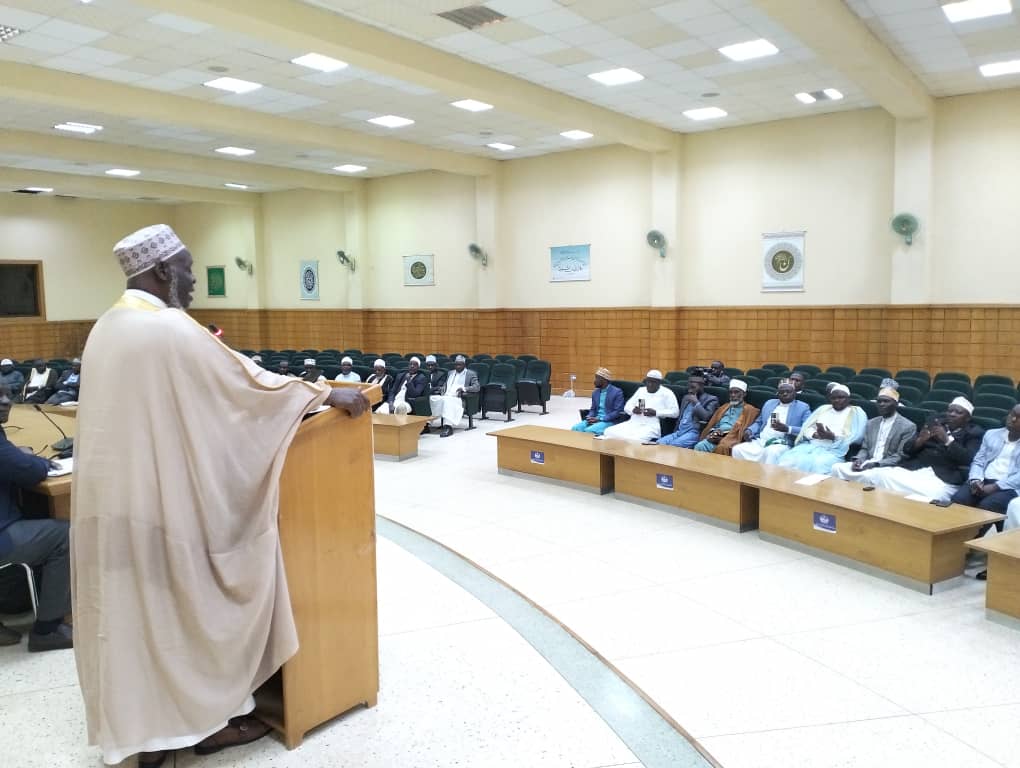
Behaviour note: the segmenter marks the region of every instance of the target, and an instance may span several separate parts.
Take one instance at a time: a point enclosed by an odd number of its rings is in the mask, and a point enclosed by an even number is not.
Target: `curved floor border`
[[[581,696],[610,727],[646,768],[722,768],[701,746],[634,684],[569,629],[513,588],[476,564],[433,539],[377,514],[377,533],[419,558],[481,601],[517,631]]]

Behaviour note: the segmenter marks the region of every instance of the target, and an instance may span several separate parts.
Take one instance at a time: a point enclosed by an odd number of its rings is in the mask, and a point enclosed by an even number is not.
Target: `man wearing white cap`
[[[757,408],[745,402],[747,383],[738,379],[730,379],[729,384],[729,402],[716,410],[702,432],[700,441],[694,445],[694,450],[701,452],[712,452],[722,455],[731,455],[733,447],[740,441],[744,432],[755,420],[760,412]]]
[[[987,430],[983,436],[982,443],[969,469],[967,483],[959,488],[952,498],[952,502],[976,507],[993,512],[1005,512],[1009,503],[1016,498],[1020,489],[1020,403],[1011,409],[1006,418],[1004,427]],[[1000,531],[1003,527],[1001,522],[995,525]]]
[[[447,372],[438,367],[436,356],[430,354],[425,357],[426,373],[428,380],[428,393],[431,395],[438,395],[443,394],[447,378]]]
[[[612,375],[608,368],[600,367],[595,373],[591,406],[583,420],[571,427],[572,431],[587,432],[597,435],[602,435],[608,428],[625,419],[625,404],[622,390],[611,383]]]
[[[382,394],[382,402],[373,406],[373,410],[377,410],[383,402],[387,401],[390,390],[393,382],[393,378],[387,371],[385,360],[380,358],[375,360],[373,364],[373,372],[366,379],[366,383],[380,386]]]
[[[876,400],[879,416],[871,419],[866,424],[863,442],[858,452],[850,462],[841,462],[833,465],[831,473],[834,477],[844,480],[851,480],[872,484],[868,479],[868,472],[873,470],[896,467],[905,457],[905,447],[908,442],[912,442],[917,432],[916,425],[910,420],[898,413],[897,409],[900,396],[898,390],[891,388],[884,388],[879,391]]]
[[[416,357],[411,357],[408,369],[397,375],[386,402],[381,404],[377,412],[383,414],[390,414],[407,415],[412,411],[412,400],[427,393],[428,378],[420,370],[420,360]]]
[[[361,379],[360,375],[352,370],[353,364],[353,360],[348,356],[341,358],[340,372],[333,380],[340,382],[349,382],[360,383]]]
[[[647,372],[642,386],[638,388],[624,406],[625,412],[631,416],[629,420],[608,428],[602,433],[605,438],[621,439],[645,442],[656,440],[661,436],[660,418],[675,418],[679,413],[679,406],[673,392],[662,385],[663,375],[659,370],[654,369]]]
[[[796,391],[792,381],[785,379],[777,386],[777,397],[766,402],[757,418],[744,433],[742,437],[743,442],[733,447],[732,456],[739,459],[753,461],[765,464],[777,464],[781,456],[791,448],[804,422],[810,414],[810,408],[805,402],[796,399]]]
[[[162,765],[171,750],[192,746],[202,755],[264,736],[268,728],[249,714],[255,705],[251,693],[297,651],[297,638],[288,595],[277,526],[279,482],[287,450],[305,414],[325,403],[359,416],[369,408],[361,392],[277,376],[229,348],[186,314],[195,282],[191,255],[169,226],[155,224],[126,237],[113,249],[128,280],[126,293],[96,322],[85,347],[72,488],[74,643],[90,743],[99,745],[109,765],[136,753],[143,768]]]
[[[454,360],[455,368],[443,379],[443,387],[439,394],[431,394],[429,398],[431,412],[434,419],[440,419],[443,424],[440,437],[450,437],[453,433],[453,428],[459,425],[464,415],[464,401],[462,396],[467,393],[476,393],[480,391],[480,383],[476,372],[466,368],[466,359],[459,354]]]
[[[820,406],[811,414],[802,427],[793,448],[780,458],[779,465],[817,474],[830,474],[832,466],[842,460],[851,445],[862,439],[867,420],[865,412],[858,406],[849,404],[850,389],[842,384],[837,384],[830,391],[828,404]]]
[[[322,371],[318,366],[315,358],[305,358],[303,361],[303,373],[301,377],[305,382],[320,383],[325,382],[326,378]]]
[[[933,416],[916,435],[903,446],[904,459],[899,466],[876,467],[862,472],[860,480],[881,488],[905,495],[915,494],[947,502],[966,480],[970,465],[980,447],[984,430],[970,420],[974,406],[963,396],[953,399],[944,416]]]
[[[6,387],[9,391],[11,397],[14,402],[20,401],[25,382],[23,374],[15,368],[13,360],[5,358],[0,361],[0,386]]]

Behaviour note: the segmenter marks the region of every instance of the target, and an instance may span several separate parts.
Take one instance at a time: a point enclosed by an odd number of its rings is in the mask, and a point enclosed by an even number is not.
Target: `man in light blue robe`
[[[830,474],[833,466],[843,460],[851,444],[858,442],[862,439],[867,422],[867,416],[861,408],[849,403],[850,390],[844,385],[838,383],[829,393],[830,404],[820,406],[808,418],[802,427],[793,448],[779,459],[779,465],[817,474]]]

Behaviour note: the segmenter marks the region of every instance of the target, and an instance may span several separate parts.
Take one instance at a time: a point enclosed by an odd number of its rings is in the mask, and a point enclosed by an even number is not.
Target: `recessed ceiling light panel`
[[[64,123],[59,124],[52,126],[56,129],[64,131],[84,134],[89,135],[103,130],[103,126],[69,121]]]
[[[53,188],[45,187],[26,187],[16,191],[24,193],[35,194],[53,193]]]
[[[994,77],[1020,73],[1020,59],[994,63],[983,65],[979,68],[982,75],[986,77]]]
[[[799,101],[804,104],[811,104],[817,102],[816,98],[809,93],[805,92],[802,92],[795,94],[795,98]]]
[[[586,131],[574,129],[562,132],[560,135],[565,138],[575,141],[585,140],[593,137],[592,133]]]
[[[451,103],[451,106],[471,112],[477,112],[486,111],[492,109],[493,105],[480,101],[472,99],[466,99],[457,101]]]
[[[108,175],[122,177],[133,177],[140,174],[139,170],[116,168],[112,168],[104,172]]]
[[[388,128],[398,128],[414,124],[415,120],[393,115],[385,115],[369,119],[368,122]]]
[[[218,148],[215,151],[219,153],[235,156],[248,156],[255,153],[254,149],[245,148],[230,146]]]
[[[313,52],[304,55],[291,60],[292,63],[308,68],[327,73],[337,71],[348,67],[348,63],[334,58]]]
[[[962,0],[958,2],[952,2],[942,5],[942,9],[949,21],[955,23],[993,16],[1009,14],[1012,10],[1011,0]]]
[[[728,115],[726,111],[717,107],[708,107],[706,108],[697,108],[684,111],[683,115],[688,118],[695,121],[699,121],[722,118]]]
[[[204,86],[237,94],[249,93],[262,87],[260,83],[229,77],[221,77],[203,83]]]
[[[334,167],[334,170],[344,173],[359,173],[368,170],[366,166],[354,164],[345,164]]]
[[[778,53],[779,49],[769,41],[764,39],[758,39],[723,47],[718,49],[721,54],[734,61],[744,61],[774,55]]]
[[[844,94],[840,91],[834,88],[827,88],[823,90],[824,95],[828,97],[831,100],[840,100],[844,98]]]
[[[589,78],[607,86],[616,86],[640,81],[644,79],[644,76],[637,72],[628,68],[619,68],[593,73],[588,75]]]
[[[0,25],[0,43],[4,43],[24,32],[21,29],[4,25]]]
[[[224,187],[236,190],[246,190],[249,188],[248,185],[236,183],[224,183]]]
[[[487,147],[501,151],[511,151],[517,148],[515,145],[499,142],[494,142],[486,145]]]

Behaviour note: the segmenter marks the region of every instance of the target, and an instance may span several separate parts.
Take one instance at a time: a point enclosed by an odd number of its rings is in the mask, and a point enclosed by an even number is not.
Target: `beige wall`
[[[1020,290],[1017,286],[1020,260],[1020,89],[944,99],[937,103],[934,156],[934,221],[928,223],[933,236],[933,302],[991,302],[1020,303]]]
[[[2,194],[0,198],[0,259],[43,261],[46,317],[52,321],[96,318],[115,301],[124,287],[124,277],[112,254],[113,247],[121,238],[142,227],[157,223],[174,224],[174,207],[143,203],[102,201],[74,198]]]
[[[195,274],[197,281],[192,306],[196,308],[256,308],[260,307],[258,278],[262,266],[258,257],[259,225],[260,210],[257,206],[258,197],[253,196],[254,205],[250,207],[201,203],[177,206],[175,229],[193,256]],[[226,296],[222,298],[209,298],[206,267],[219,265],[225,267],[226,285]],[[235,265],[236,257],[255,263],[255,277],[250,277]]]
[[[888,227],[892,204],[894,145],[894,123],[886,112],[875,109],[825,115],[692,135],[685,142],[684,191],[681,203],[681,247],[673,256],[679,260],[677,294],[681,305],[809,305],[886,303],[889,299],[889,255],[895,243]],[[761,294],[761,234],[766,232],[806,230],[805,292]]]
[[[373,179],[367,183],[366,204],[367,258],[358,261],[365,283],[365,306],[382,308],[463,308],[478,306],[477,271],[467,252],[468,245],[476,240],[476,191],[474,178],[439,172],[425,172]],[[404,287],[403,282],[403,256],[431,253],[434,257],[436,282],[434,287]]]

